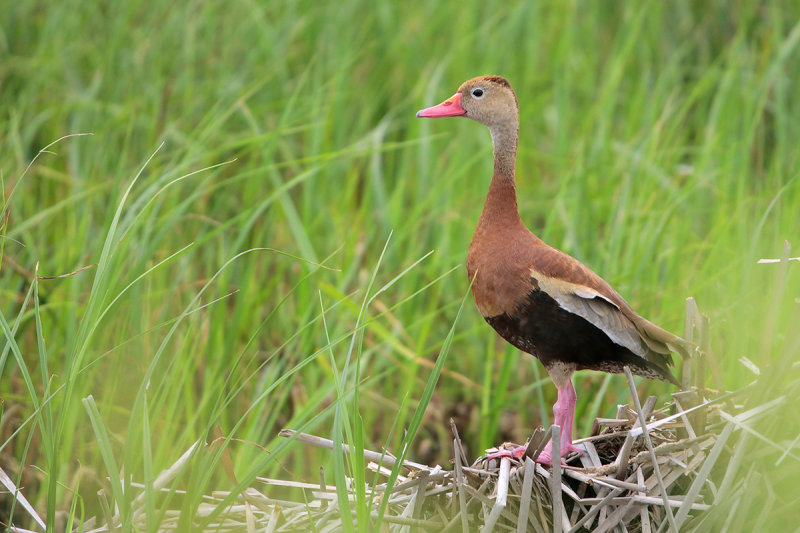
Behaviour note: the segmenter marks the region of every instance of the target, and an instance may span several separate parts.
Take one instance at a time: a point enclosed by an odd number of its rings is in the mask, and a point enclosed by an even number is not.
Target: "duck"
[[[467,253],[466,269],[475,303],[483,318],[505,340],[520,350],[536,357],[542,364],[557,388],[557,399],[553,407],[554,421],[560,428],[560,463],[573,452],[583,452],[572,440],[577,395],[572,380],[574,371],[589,370],[622,374],[626,365],[634,375],[669,382],[680,387],[680,383],[670,370],[673,352],[689,358],[693,345],[640,316],[611,285],[575,258],[547,244],[528,229],[522,220],[518,209],[515,172],[519,135],[519,103],[509,81],[501,76],[491,75],[473,78],[463,83],[454,95],[439,104],[416,112],[419,118],[465,117],[482,124],[489,129],[493,146],[493,172],[485,202]],[[553,464],[551,440],[537,458],[537,462],[547,465]],[[488,457],[509,456],[521,459],[526,448],[519,446],[511,450],[503,450]]]

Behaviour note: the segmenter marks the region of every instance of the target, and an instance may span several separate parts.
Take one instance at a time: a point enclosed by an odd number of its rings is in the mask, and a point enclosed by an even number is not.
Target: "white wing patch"
[[[593,289],[582,285],[578,285],[544,276],[532,270],[531,275],[536,281],[540,289],[547,293],[564,309],[583,318],[602,331],[615,343],[628,349],[632,352],[643,357],[647,354],[648,350],[634,324],[622,312],[618,306]]]

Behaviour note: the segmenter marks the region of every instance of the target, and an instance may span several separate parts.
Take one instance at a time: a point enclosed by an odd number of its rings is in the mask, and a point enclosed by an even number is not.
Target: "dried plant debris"
[[[530,460],[559,429],[537,430],[529,441],[527,455],[522,460],[507,458],[468,462],[454,424],[454,459],[448,469],[405,461],[392,488],[386,483],[397,460],[392,454],[365,450],[365,461],[380,481],[365,487],[372,503],[370,518],[376,524],[381,501],[387,499],[381,529],[387,531],[530,531],[539,532],[628,531],[707,531],[710,508],[729,508],[732,513],[744,494],[741,477],[736,474],[744,469],[742,447],[732,444],[754,437],[753,421],[767,414],[780,398],[749,410],[735,404],[736,394],[718,395],[678,392],[670,403],[657,409],[655,397],[620,407],[614,419],[597,418],[590,436],[575,442],[586,452],[568,457],[565,465],[547,468]],[[325,483],[323,474],[320,481],[301,481],[261,478],[227,506],[204,531],[340,531],[344,520],[355,521],[355,516],[342,516],[336,487]],[[284,429],[282,436],[295,439],[298,445],[333,449],[332,440]],[[231,494],[220,492],[209,495],[197,512],[196,524],[215,510]],[[109,511],[105,517],[97,517],[86,531],[110,531],[120,519]],[[176,512],[167,512],[160,526],[165,532],[176,529],[180,515]],[[135,526],[146,527],[142,498],[134,499]],[[159,478],[158,489],[181,467],[177,462]],[[347,478],[347,487],[355,503],[355,480]],[[296,499],[284,497],[295,489]],[[187,452],[178,462],[191,455]]]
[[[700,532],[737,529],[738,521],[755,514],[760,527],[767,522],[779,494],[764,468],[799,461],[797,429],[777,413],[785,411],[800,388],[800,380],[794,379],[781,391],[760,402],[753,402],[754,391],[768,389],[755,382],[741,390],[723,394],[705,388],[704,379],[708,353],[707,319],[701,315],[692,299],[687,300],[686,339],[697,343],[698,351],[682,366],[684,390],[674,393],[670,402],[656,409],[657,398],[652,396],[640,403],[631,372],[625,369],[632,400],[629,405],[619,406],[615,418],[596,418],[589,437],[574,442],[584,452],[567,457],[566,464],[547,468],[534,462],[549,440],[553,440],[554,456],[558,446],[560,427],[538,428],[529,439],[523,459],[478,457],[470,465],[455,422],[451,421],[454,457],[447,469],[404,460],[395,481],[388,483],[399,460],[389,452],[363,451],[366,466],[377,475],[366,477],[377,481],[358,488],[353,478],[344,479],[351,515],[339,508],[341,488],[327,484],[322,470],[318,482],[261,478],[240,495],[219,491],[206,497],[193,519],[193,531],[335,532],[356,521],[356,493],[368,494],[369,511],[359,516],[372,522],[361,528],[395,532],[429,531],[594,532]],[[121,522],[101,493],[105,516],[92,518],[80,531],[102,532],[113,530]],[[153,489],[163,491],[189,460],[198,442],[156,478]],[[286,429],[279,435],[296,440],[295,445],[335,449],[332,440]],[[784,441],[776,442],[759,431],[762,422],[782,421]],[[159,529],[172,532],[188,521],[177,511],[167,511]],[[142,492],[132,502],[135,527],[147,528]],[[763,509],[753,511],[753,493],[767,494]],[[762,373],[749,360],[739,361],[757,377]],[[797,502],[791,496],[780,504],[793,509]],[[198,527],[214,514],[213,523]],[[353,453],[343,443],[341,453]]]

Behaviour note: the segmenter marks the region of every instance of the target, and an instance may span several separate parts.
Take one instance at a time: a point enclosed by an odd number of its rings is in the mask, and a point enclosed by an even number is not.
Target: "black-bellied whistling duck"
[[[576,395],[571,377],[574,371],[584,369],[621,373],[626,364],[634,374],[679,384],[668,368],[672,363],[671,351],[688,356],[691,344],[644,319],[604,280],[574,258],[549,246],[528,230],[519,216],[516,196],[515,169],[519,124],[518,100],[508,81],[500,76],[483,76],[466,81],[451,98],[436,106],[419,111],[416,116],[431,118],[461,116],[480,122],[490,129],[494,150],[494,171],[484,206],[468,252],[467,269],[476,305],[487,322],[505,339],[519,349],[537,357],[543,364],[559,391],[554,407],[555,423],[561,427],[560,449],[562,457],[580,449],[571,444]],[[537,460],[548,465],[553,461],[550,442]],[[510,452],[497,454],[521,457],[524,446]]]

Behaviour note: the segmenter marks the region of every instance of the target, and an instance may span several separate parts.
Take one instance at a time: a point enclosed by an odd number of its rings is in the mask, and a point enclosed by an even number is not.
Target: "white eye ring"
[[[482,98],[485,93],[485,91],[481,88],[476,88],[471,91],[471,95],[475,98]]]

